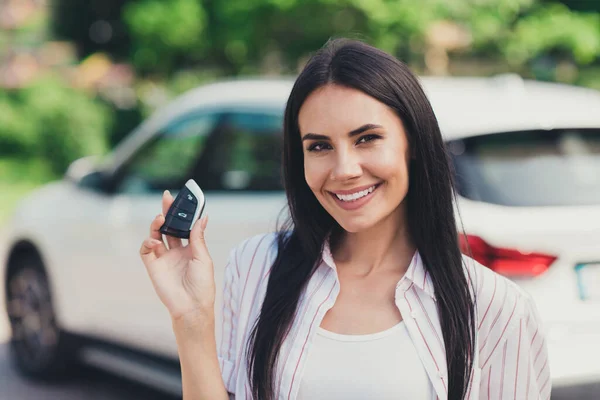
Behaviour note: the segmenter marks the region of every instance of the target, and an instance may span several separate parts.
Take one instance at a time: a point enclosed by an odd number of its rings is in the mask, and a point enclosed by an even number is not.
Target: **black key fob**
[[[177,195],[165,216],[165,222],[161,227],[159,231],[163,234],[179,238],[189,239],[190,232],[195,222],[201,217],[205,204],[205,198],[203,192],[194,180],[190,179]]]

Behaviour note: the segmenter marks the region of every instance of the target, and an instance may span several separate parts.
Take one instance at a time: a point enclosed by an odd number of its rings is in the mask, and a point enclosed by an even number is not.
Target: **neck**
[[[357,274],[367,276],[377,271],[390,270],[405,273],[416,250],[409,233],[404,209],[401,205],[396,211],[379,223],[366,230],[358,232],[350,232],[342,231],[334,241],[332,245],[333,258],[340,267],[351,269]]]

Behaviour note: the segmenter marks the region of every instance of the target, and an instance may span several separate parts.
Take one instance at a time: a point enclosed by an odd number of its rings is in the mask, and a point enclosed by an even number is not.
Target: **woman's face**
[[[348,232],[359,232],[372,227],[387,218],[403,212],[402,204],[408,190],[408,169],[410,153],[407,137],[401,119],[386,105],[358,90],[337,85],[329,84],[315,91],[306,99],[299,112],[299,124],[304,155],[304,169],[306,181],[320,203],[335,220]]]

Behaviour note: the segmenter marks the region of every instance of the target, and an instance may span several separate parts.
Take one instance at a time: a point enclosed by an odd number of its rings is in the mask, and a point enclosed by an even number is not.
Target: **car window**
[[[177,119],[167,124],[151,142],[138,151],[120,174],[117,192],[133,194],[140,193],[162,192],[167,189],[179,189],[190,176],[200,156],[205,149],[208,138],[217,125],[219,115],[215,113],[196,113]]]
[[[509,206],[552,206],[575,205],[600,205],[600,129],[562,129],[564,130],[513,132],[480,136],[449,142],[449,147],[455,166],[458,192],[464,197],[478,201]]]
[[[198,163],[195,175],[200,187],[205,191],[241,191],[263,191],[282,190],[281,171],[282,115],[256,112],[234,112],[226,114],[206,145],[206,149]]]

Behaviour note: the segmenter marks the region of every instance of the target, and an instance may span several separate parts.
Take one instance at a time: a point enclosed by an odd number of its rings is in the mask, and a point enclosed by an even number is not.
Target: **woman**
[[[515,285],[460,253],[454,214],[452,176],[438,124],[421,86],[406,66],[393,57],[362,42],[340,39],[331,41],[311,58],[293,86],[285,111],[283,169],[291,220],[277,233],[250,238],[233,250],[226,268],[222,336],[218,350],[214,330],[215,289],[212,262],[204,241],[207,217],[194,226],[188,246],[182,247],[181,241],[167,237],[168,250],[158,232],[164,218],[161,214],[151,223],[151,237],[144,241],[140,252],[159,297],[170,312],[179,350],[185,399],[227,399],[228,393],[238,399],[406,399],[549,398],[551,386],[544,340],[533,301]],[[166,192],[162,200],[165,213],[174,198]]]

